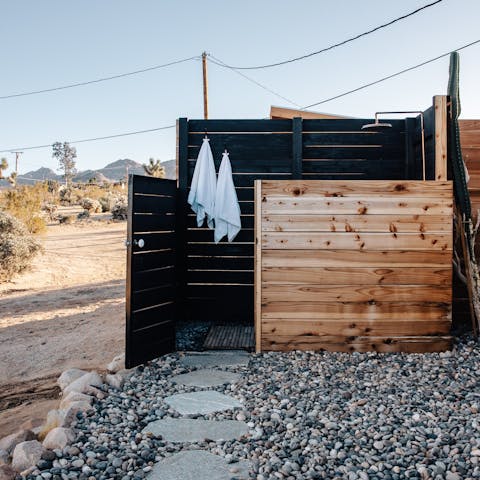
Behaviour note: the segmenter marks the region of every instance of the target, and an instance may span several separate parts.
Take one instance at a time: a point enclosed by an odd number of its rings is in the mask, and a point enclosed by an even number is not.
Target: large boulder
[[[7,464],[8,464],[10,460],[10,456],[8,452],[6,450],[0,449],[0,465]]]
[[[57,382],[62,391],[69,385],[74,381],[78,379],[89,372],[76,368],[72,368],[64,371],[57,380]]]
[[[74,431],[68,428],[58,427],[50,431],[45,438],[43,442],[43,447],[50,450],[58,449],[62,449],[73,442],[75,438]]]
[[[36,439],[35,434],[31,431],[26,429],[22,429],[12,434],[0,439],[0,450],[4,450],[8,453],[11,454],[16,446],[20,443],[23,442]]]
[[[8,465],[0,465],[0,480],[14,480],[16,476],[16,472]]]
[[[65,412],[62,410],[50,410],[47,415],[47,418],[38,436],[39,440],[43,440],[52,429],[62,426]]]
[[[116,356],[107,366],[107,370],[112,373],[116,373],[121,370],[126,368],[125,367],[125,354],[123,353],[121,354]]]
[[[60,408],[62,409],[66,409],[71,403],[76,402],[86,402],[90,404],[92,403],[93,399],[94,398],[90,396],[79,392],[73,391],[64,397],[63,397],[60,403]]]
[[[122,388],[125,381],[125,379],[122,375],[116,374],[107,374],[105,378],[106,379],[106,383],[112,387],[117,389],[121,389]]]
[[[18,444],[15,448],[13,452],[12,459],[12,468],[17,471],[21,472],[31,467],[36,465],[41,458],[44,451],[44,448],[41,443],[35,440],[30,441],[26,441]]]
[[[91,391],[91,387],[99,387],[103,385],[103,382],[101,377],[98,373],[94,372],[90,372],[84,375],[83,375],[72,382],[64,389],[64,394],[68,395],[69,393],[73,391],[81,393],[88,393]]]

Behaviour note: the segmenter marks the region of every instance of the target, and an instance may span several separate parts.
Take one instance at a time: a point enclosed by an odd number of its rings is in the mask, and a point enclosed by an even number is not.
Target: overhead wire
[[[0,96],[0,100],[33,95],[56,91],[78,87],[107,81],[111,80],[139,74],[163,68],[183,63],[201,58],[199,55],[162,64],[149,67],[116,75],[109,76],[87,81],[64,85],[50,88],[12,94]]]
[[[134,131],[111,135],[78,140],[68,141],[67,143],[71,144],[75,144],[109,139],[140,134],[158,131],[170,129],[176,127],[176,125],[169,125],[166,126],[149,129]],[[46,148],[50,148],[54,144],[50,143],[41,145],[33,146],[20,147],[13,149],[12,148],[8,149],[0,150],[0,153],[10,152],[12,150],[29,150]]]
[[[480,43],[480,39],[477,40],[462,46],[456,49],[415,65],[376,80],[339,94],[308,105],[301,108],[303,110],[323,104],[348,95],[398,76],[436,61],[447,56],[456,51],[459,51],[465,49],[474,45]]]
[[[274,95],[299,108],[301,107],[299,104],[275,91],[261,83],[255,80],[234,68],[232,67],[228,67],[223,61],[211,54],[208,54],[209,61],[214,64],[220,66],[226,67],[252,83],[258,86],[268,92]]]
[[[444,0],[437,0],[433,2],[416,9],[409,13],[396,18],[386,23],[380,25],[374,28],[354,36],[342,41],[316,51],[286,60],[270,64],[253,66],[234,66],[226,64],[222,66],[236,70],[253,70],[270,68],[287,64],[308,58],[334,49],[349,43],[373,33],[414,15],[443,1]]]

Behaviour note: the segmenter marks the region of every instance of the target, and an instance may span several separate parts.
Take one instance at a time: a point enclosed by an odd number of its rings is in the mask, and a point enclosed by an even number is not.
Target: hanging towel
[[[209,229],[214,229],[214,207],[216,187],[216,175],[214,162],[208,138],[204,138],[196,163],[190,190],[188,197],[188,202],[197,216],[197,223],[198,227],[202,226],[206,216]]]
[[[214,239],[217,244],[226,234],[229,242],[232,242],[240,230],[241,226],[240,214],[241,213],[235,188],[232,176],[232,171],[228,153],[224,152],[222,157],[222,161],[219,171],[215,201],[215,226]]]

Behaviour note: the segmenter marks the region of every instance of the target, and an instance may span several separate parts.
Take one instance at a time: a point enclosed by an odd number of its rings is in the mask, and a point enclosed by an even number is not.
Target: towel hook
[[[228,155],[228,151],[226,143],[224,145],[224,153],[227,153]]]
[[[205,137],[203,138],[208,139],[207,130],[207,128],[204,129],[205,135]]]

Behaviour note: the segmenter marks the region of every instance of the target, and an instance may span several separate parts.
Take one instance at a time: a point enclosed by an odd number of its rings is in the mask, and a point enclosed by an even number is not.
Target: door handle
[[[137,239],[139,240],[134,240],[133,243],[135,245],[139,247],[139,248],[143,248],[145,244],[144,240],[142,239]]]

